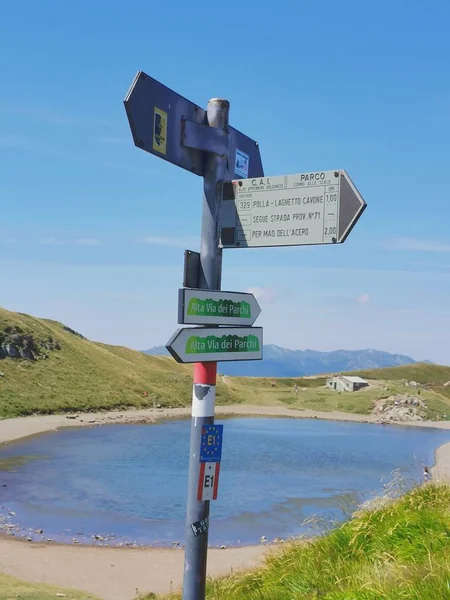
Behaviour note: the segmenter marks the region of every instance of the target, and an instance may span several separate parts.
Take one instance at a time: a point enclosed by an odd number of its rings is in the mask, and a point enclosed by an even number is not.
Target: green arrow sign
[[[248,326],[253,324],[261,312],[261,308],[252,294],[246,293],[215,291],[186,289],[179,289],[179,315],[178,322],[186,324],[225,325],[244,326]]]
[[[166,348],[177,361],[182,363],[201,362],[213,362],[243,360],[262,360],[263,337],[262,328],[258,327],[252,328],[240,328],[222,327],[220,328],[187,328],[179,329],[166,344]]]

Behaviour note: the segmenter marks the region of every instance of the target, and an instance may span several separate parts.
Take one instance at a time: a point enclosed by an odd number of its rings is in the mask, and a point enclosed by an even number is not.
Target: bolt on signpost
[[[229,125],[229,101],[213,98],[204,110],[142,72],[138,72],[124,102],[135,146],[202,177],[204,184],[200,254],[186,249],[183,286],[179,293],[178,323],[197,326],[178,329],[165,346],[178,363],[195,363],[194,368],[187,509],[186,514],[183,600],[204,600],[205,594],[210,501],[217,499],[224,426],[214,424],[217,361],[262,360],[263,338],[262,327],[252,327],[261,310],[252,294],[221,291],[222,248],[234,248],[343,243],[367,205],[344,170],[323,171],[273,177],[264,177],[258,144]]]

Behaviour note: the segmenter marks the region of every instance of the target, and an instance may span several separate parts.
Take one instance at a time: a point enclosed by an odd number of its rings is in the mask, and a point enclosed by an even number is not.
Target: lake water
[[[170,545],[176,541],[183,543],[189,442],[189,422],[185,420],[148,425],[115,425],[89,428],[63,429],[0,447],[0,459],[33,456],[13,472],[0,471],[0,511],[3,521],[16,536],[29,536],[34,540],[50,538],[55,541],[94,543],[93,534],[108,538],[108,543]],[[235,418],[224,420],[224,436],[219,493],[219,499],[211,503],[210,545],[256,544],[263,535],[270,539],[311,533],[311,526],[303,523],[313,515],[325,520],[342,519],[363,500],[380,491],[391,478],[393,470],[401,468],[410,480],[421,480],[421,463],[432,465],[435,448],[450,440],[450,433],[436,429],[401,427],[314,420]],[[41,528],[44,534],[34,533]]]

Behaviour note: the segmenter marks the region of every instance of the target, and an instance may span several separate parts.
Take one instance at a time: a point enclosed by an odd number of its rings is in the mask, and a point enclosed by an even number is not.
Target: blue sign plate
[[[221,461],[223,430],[223,425],[204,425],[202,428],[200,454],[200,462],[210,462],[212,463]]]
[[[204,152],[193,147],[185,146],[183,142],[190,122],[199,125],[206,125],[207,119],[206,111],[146,74],[139,70],[126,97],[124,103],[135,145],[139,148],[200,176],[204,176]],[[232,179],[264,177],[259,145],[252,139],[230,126],[228,130],[228,146],[230,169]]]

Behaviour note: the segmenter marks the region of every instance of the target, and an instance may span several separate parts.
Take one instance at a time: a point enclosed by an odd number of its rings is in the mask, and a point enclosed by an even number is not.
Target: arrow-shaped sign
[[[179,313],[178,322],[185,324],[214,325],[251,326],[262,311],[253,294],[236,292],[215,291],[192,289],[179,289]]]
[[[230,172],[237,178],[264,176],[258,143],[232,127],[228,127],[227,132],[207,126],[206,111],[146,74],[140,71],[135,78],[124,101],[126,111],[135,145],[144,150],[200,176],[203,176],[204,160],[204,152],[211,152],[228,155]]]
[[[291,175],[237,180],[223,184],[223,199],[221,204],[219,220],[220,247],[227,248],[332,244],[344,242],[366,207],[365,202],[348,175],[344,170],[334,170]]]
[[[359,219],[367,205],[363,198],[351,180],[346,171],[342,170],[340,172],[339,216],[338,239],[338,243],[344,242]]]
[[[166,345],[167,349],[177,362],[183,363],[250,360],[261,360],[263,356],[263,331],[261,327],[250,328],[232,327],[208,328],[198,327],[200,328],[183,328],[176,331]]]

